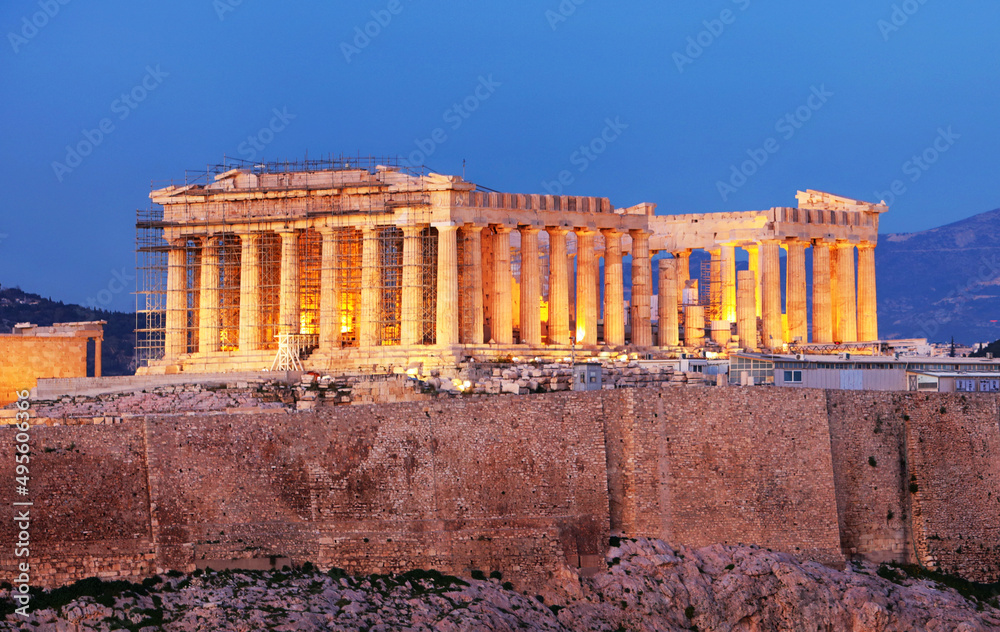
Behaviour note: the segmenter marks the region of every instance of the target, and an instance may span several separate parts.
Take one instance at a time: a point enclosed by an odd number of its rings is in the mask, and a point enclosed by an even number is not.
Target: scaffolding
[[[699,300],[698,304],[705,308],[705,318],[706,322],[720,319],[722,298],[721,275],[721,261],[713,255],[712,259],[702,261],[699,272],[699,289],[698,294]]]
[[[251,188],[273,191],[307,190],[307,194],[269,199],[265,204],[252,200],[170,205],[168,214],[157,204],[136,213],[136,366],[145,367],[168,356],[167,340],[181,340],[174,353],[248,350],[257,352],[277,350],[281,328],[283,243],[293,247],[298,289],[296,308],[297,334],[319,337],[323,273],[332,280],[340,347],[359,347],[364,264],[378,266],[373,287],[377,308],[371,315],[378,347],[401,344],[403,288],[403,232],[396,226],[380,225],[367,234],[376,241],[373,260],[365,262],[363,232],[354,226],[331,229],[333,256],[324,258],[324,236],[313,225],[299,232],[293,241],[275,231],[276,222],[349,215],[392,214],[397,208],[406,208],[415,222],[424,224],[419,236],[419,273],[414,277],[420,286],[419,341],[432,345],[436,339],[438,229],[430,227],[430,197],[419,177],[430,173],[425,167],[412,168],[393,157],[334,156],[319,159],[263,163],[229,159],[200,171],[187,171],[182,182],[153,182],[153,191],[169,186],[195,186],[190,195],[213,192],[223,177],[253,178]],[[184,300],[181,307],[168,305],[168,283],[182,277]],[[308,195],[310,189],[327,189],[340,188],[339,195]],[[180,269],[169,272],[171,248],[185,251],[173,260]],[[201,270],[206,260],[216,267],[217,275]],[[184,315],[168,319],[168,309],[184,309]],[[254,271],[251,279],[242,278],[248,269]],[[167,332],[168,323],[181,331]],[[241,306],[252,311],[241,316]]]
[[[136,363],[138,367],[148,366],[150,362],[163,359],[165,350],[167,270],[168,245],[164,238],[163,209],[158,207],[137,211],[136,264],[137,270],[135,344]]]

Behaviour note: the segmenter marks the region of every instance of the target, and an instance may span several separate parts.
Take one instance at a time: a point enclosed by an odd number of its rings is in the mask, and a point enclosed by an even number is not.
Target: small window
[[[784,371],[784,383],[802,383],[802,371]]]

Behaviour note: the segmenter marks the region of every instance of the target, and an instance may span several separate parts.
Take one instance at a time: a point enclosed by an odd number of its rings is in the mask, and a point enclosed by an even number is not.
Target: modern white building
[[[1000,392],[1000,359],[907,356],[839,355],[780,355],[739,352],[730,356],[730,385],[766,384],[787,387],[852,390],[963,392]]]

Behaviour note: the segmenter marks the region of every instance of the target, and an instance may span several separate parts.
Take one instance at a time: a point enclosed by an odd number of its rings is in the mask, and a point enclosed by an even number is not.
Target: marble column
[[[679,290],[676,278],[677,259],[661,259],[658,264],[659,275],[658,282],[659,289],[658,300],[658,344],[663,348],[679,346],[679,329],[678,316]]]
[[[756,302],[756,292],[757,282],[753,271],[747,270],[737,272],[737,334],[740,340],[740,346],[745,350],[755,350],[759,349],[757,330]]]
[[[855,283],[855,264],[854,245],[849,243],[838,243],[836,250],[837,271],[836,296],[837,325],[840,336],[839,342],[856,342],[858,338],[857,333],[857,305]]]
[[[806,272],[805,265],[805,242],[793,240],[786,243],[787,254],[786,267],[786,308],[788,324],[788,331],[790,342],[808,343],[807,294]]]
[[[497,226],[492,240],[493,254],[493,288],[494,292],[492,337],[497,344],[509,345],[513,343],[512,282],[510,235],[512,229],[504,226]]]
[[[285,334],[297,334],[300,330],[300,285],[298,243],[298,233],[293,230],[283,230],[279,232],[281,243],[280,272],[279,326],[277,332]]]
[[[319,230],[322,236],[321,253],[320,308],[319,345],[323,349],[330,350],[340,347],[341,339],[341,313],[339,283],[337,271],[337,262],[339,255],[339,243],[335,240],[336,234],[332,228],[322,226]]]
[[[760,243],[763,293],[763,339],[761,343],[764,348],[774,349],[782,347],[783,342],[782,309],[781,300],[779,243],[774,240],[767,240]]]
[[[736,300],[737,288],[737,275],[735,253],[735,245],[722,245],[721,250],[721,267],[720,271],[722,288],[721,299],[721,313],[719,319],[731,322],[736,322],[737,316]]]
[[[858,340],[865,342],[878,340],[876,285],[875,264],[875,243],[865,242],[858,246],[858,304],[857,308],[858,330]]]
[[[170,248],[168,252],[168,266],[165,333],[165,357],[173,359],[187,352],[187,260],[186,239],[181,239],[170,242]]]
[[[631,344],[637,347],[648,347],[653,346],[651,323],[651,300],[652,292],[651,263],[648,232],[632,230],[630,234],[632,241],[632,265],[631,272],[632,276],[631,307]]]
[[[358,339],[360,348],[370,348],[378,346],[381,342],[381,325],[380,318],[382,294],[381,272],[379,258],[379,252],[378,229],[371,227],[363,227],[362,232],[362,259],[360,304],[358,324]]]
[[[95,355],[94,366],[94,377],[102,377],[102,347],[103,337],[95,337],[94,340]]]
[[[697,305],[685,305],[685,346],[691,348],[699,348],[703,346],[705,334],[705,307]]]
[[[494,250],[493,245],[495,236],[491,227],[481,231],[481,246],[482,250],[481,258],[484,318],[484,342],[495,342],[495,332],[494,315],[495,311],[494,270]]]
[[[470,277],[461,281],[461,287],[463,288],[462,301],[469,303],[463,306],[462,315],[463,321],[461,326],[460,341],[465,344],[484,344],[484,297],[482,255],[482,226],[466,225],[459,230],[464,250],[463,257],[465,273]]]
[[[576,230],[577,241],[576,323],[575,339],[578,345],[593,346],[597,344],[598,313],[597,288],[599,269],[594,244],[595,232],[587,229]]]
[[[614,230],[602,230],[605,240],[605,282],[604,341],[607,346],[621,346],[625,344],[624,325],[624,304],[621,233]]]
[[[220,334],[221,324],[221,311],[219,289],[220,270],[219,265],[219,248],[221,240],[218,236],[207,235],[202,239],[201,259],[199,314],[199,352],[206,353],[218,352],[221,348]]]
[[[521,242],[520,320],[520,343],[537,346],[541,346],[541,290],[539,244],[539,229],[532,227],[519,227]]]
[[[421,344],[423,340],[423,299],[424,295],[422,261],[423,257],[422,238],[422,226],[403,226],[402,284],[401,293],[401,345],[411,346]]]
[[[260,270],[260,236],[256,233],[241,233],[240,236],[241,242],[240,301],[239,322],[239,350],[243,352],[261,350],[261,303],[259,278]]]
[[[816,241],[813,245],[813,302],[812,325],[812,343],[833,343],[833,320],[831,296],[831,277],[830,246],[828,242]]]
[[[762,318],[763,314],[762,306],[763,300],[762,281],[760,259],[760,249],[758,243],[754,243],[743,246],[744,250],[748,253],[748,260],[749,270],[754,273],[756,284],[755,292],[756,298],[756,314],[757,318]]]
[[[690,279],[690,263],[691,249],[687,249],[674,253],[672,253],[676,262],[676,281],[678,289],[678,304],[680,307],[683,303],[683,290],[687,287],[687,283]]]
[[[556,345],[570,345],[569,318],[569,279],[568,272],[567,239],[568,230],[563,228],[548,228],[550,247],[549,257],[550,267],[549,280],[548,343]]]
[[[438,231],[437,292],[436,315],[436,343],[440,346],[451,346],[459,343],[458,277],[457,236],[458,226],[445,224],[434,224]]]

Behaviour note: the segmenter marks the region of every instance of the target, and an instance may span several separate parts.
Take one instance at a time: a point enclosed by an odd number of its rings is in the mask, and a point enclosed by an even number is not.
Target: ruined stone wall
[[[36,337],[13,335],[1,335],[0,340],[0,407],[17,400],[16,391],[35,387],[39,377],[87,377],[87,338]]]
[[[751,543],[814,559],[836,562],[842,559],[836,518],[837,508],[824,393],[820,391],[765,389],[665,389],[625,390],[629,402],[620,403],[622,452],[622,531],[627,534],[646,535],[695,546],[717,543]]]

